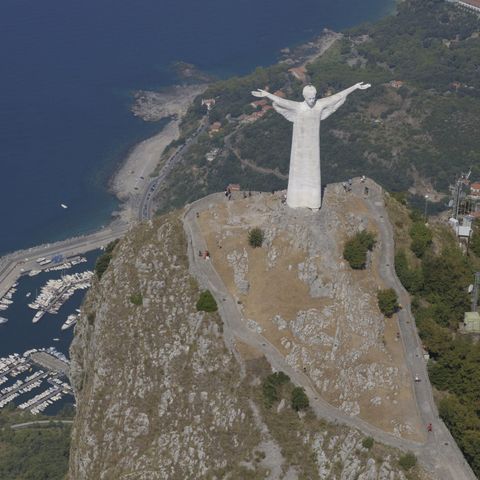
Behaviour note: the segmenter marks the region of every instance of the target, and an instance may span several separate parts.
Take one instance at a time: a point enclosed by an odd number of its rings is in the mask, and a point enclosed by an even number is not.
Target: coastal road
[[[206,118],[204,118],[196,131],[188,138],[184,144],[180,146],[176,152],[167,160],[160,170],[159,175],[149,182],[142,196],[139,208],[139,221],[150,219],[154,215],[153,206],[153,199],[158,189],[162,183],[171,172],[174,167],[182,160],[184,151],[197,142],[200,135],[206,131],[207,127]]]
[[[425,443],[414,442],[394,436],[379,429],[356,417],[351,417],[322,400],[308,376],[292,368],[277,349],[260,334],[249,329],[236,303],[210,262],[197,255],[198,250],[205,251],[207,247],[195,216],[211,204],[222,200],[223,194],[212,194],[186,207],[184,218],[184,227],[188,241],[188,252],[191,272],[197,279],[202,287],[210,290],[216,299],[225,325],[224,331],[225,341],[230,350],[235,353],[235,341],[240,340],[256,348],[263,353],[273,368],[287,373],[295,384],[304,387],[309,397],[311,406],[318,416],[334,423],[338,423],[353,427],[387,445],[404,450],[414,452],[423,466],[435,475],[435,480],[472,480],[476,478],[453,439],[438,415],[434,402],[424,360],[421,354],[421,346],[409,308],[405,308],[401,311],[400,324],[408,365],[412,378],[416,374],[421,374],[423,381],[414,385],[418,405],[422,420],[433,425],[433,431]],[[387,285],[391,285],[400,293],[402,288],[395,274],[393,264],[393,232],[383,202],[383,191],[373,181],[370,185],[370,196],[367,200],[369,207],[375,215],[381,228],[381,241],[382,274]],[[353,194],[360,195],[364,187],[356,178]],[[399,297],[405,306],[409,305],[408,294],[404,291]]]
[[[56,421],[48,420],[42,420],[38,421],[34,421],[10,425],[10,428],[15,430],[18,429],[24,429],[33,427],[38,426],[43,427],[60,426],[65,425],[69,425],[73,424],[73,420],[54,420]]]
[[[75,237],[67,240],[39,246],[28,249],[15,252],[5,256],[0,259],[0,297],[4,295],[15,281],[24,273],[36,269],[47,268],[52,266],[51,264],[41,267],[35,260],[44,257],[48,258],[57,255],[63,255],[65,258],[74,256],[94,250],[106,245],[112,241],[122,237],[129,229],[131,226],[120,221],[115,221],[107,227],[92,234],[79,237]]]

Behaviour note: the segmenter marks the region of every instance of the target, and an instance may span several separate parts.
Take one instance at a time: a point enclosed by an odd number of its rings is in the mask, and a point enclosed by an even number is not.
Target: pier
[[[70,375],[69,374],[69,367],[68,363],[44,351],[31,353],[28,358],[34,363],[42,367],[66,376]]]

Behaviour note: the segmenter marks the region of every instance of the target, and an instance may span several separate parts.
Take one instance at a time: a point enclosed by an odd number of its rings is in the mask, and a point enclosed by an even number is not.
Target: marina
[[[65,397],[73,395],[73,391],[68,382],[68,375],[69,363],[65,356],[60,352],[51,347],[47,349],[32,349],[25,352],[21,355],[13,354],[0,359],[0,385],[9,384],[0,389],[0,409],[14,401],[20,409],[28,410],[33,414],[41,413],[58,401]]]
[[[93,268],[100,251],[96,250],[86,254],[59,258],[52,254],[37,258],[42,262],[53,260],[42,266],[35,260],[28,266],[37,272],[32,277],[26,268],[12,283],[5,285],[1,299],[0,324],[0,409],[12,402],[19,408],[35,413],[54,414],[66,405],[74,402],[73,392],[69,384],[68,373],[69,366],[68,351],[73,335],[74,326],[79,316],[81,303],[93,276]],[[32,307],[35,302],[38,308],[35,313],[41,315],[42,322],[32,322]],[[47,294],[40,298],[43,290]]]
[[[32,322],[36,324],[46,313],[57,314],[62,305],[74,294],[76,290],[80,289],[84,290],[89,288],[93,272],[88,270],[83,272],[70,275],[62,275],[60,279],[50,279],[42,288],[40,293],[33,302],[27,304],[31,309],[38,310],[34,316]]]

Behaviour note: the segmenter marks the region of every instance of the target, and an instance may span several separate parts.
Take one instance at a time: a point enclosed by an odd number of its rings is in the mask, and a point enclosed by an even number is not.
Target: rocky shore
[[[130,153],[120,168],[111,180],[110,189],[123,203],[120,214],[125,221],[131,220],[132,216],[138,214],[135,210],[135,196],[142,188],[154,171],[164,150],[171,142],[179,137],[179,127],[181,119],[196,96],[200,94],[207,88],[207,84],[187,86],[176,86],[163,92],[140,91],[135,94],[135,102],[132,108],[132,113],[146,121],[158,121],[168,117],[170,120],[159,133],[135,146]]]

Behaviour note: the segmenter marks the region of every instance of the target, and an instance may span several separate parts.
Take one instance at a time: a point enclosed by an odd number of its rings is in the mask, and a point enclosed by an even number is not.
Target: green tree
[[[390,317],[395,313],[398,308],[398,300],[396,292],[391,288],[383,290],[379,290],[377,294],[378,304],[381,312],[388,317]]]
[[[431,245],[433,238],[431,230],[426,226],[423,221],[416,221],[412,226],[409,233],[412,240],[410,247],[414,254],[419,258],[423,257],[428,247]]]
[[[301,387],[296,387],[292,390],[291,399],[291,405],[294,410],[297,411],[303,410],[309,407],[309,401],[304,389]]]
[[[214,312],[218,310],[218,306],[213,296],[209,290],[206,290],[201,293],[196,305],[197,310],[200,311],[210,312]]]
[[[411,293],[415,293],[419,291],[423,285],[423,279],[422,270],[419,268],[413,269],[409,267],[407,258],[406,254],[404,250],[400,250],[395,256],[395,267],[396,273],[399,279],[405,288]]]
[[[263,243],[264,239],[264,234],[263,230],[257,227],[250,230],[248,235],[248,239],[250,246],[255,247],[253,248],[261,247]]]
[[[97,259],[95,265],[94,270],[98,279],[102,279],[101,278],[107,269],[109,265],[112,258],[114,249],[119,241],[118,239],[109,243],[105,249],[104,253]]]
[[[365,268],[367,259],[367,252],[372,250],[375,244],[375,236],[370,232],[365,230],[357,233],[345,243],[343,252],[343,256],[348,262],[353,269],[361,269]]]
[[[141,293],[138,292],[133,294],[130,297],[130,302],[134,305],[139,306],[143,304],[143,297]]]
[[[362,440],[362,446],[367,449],[371,449],[373,447],[374,443],[374,439],[371,437],[367,437]]]

